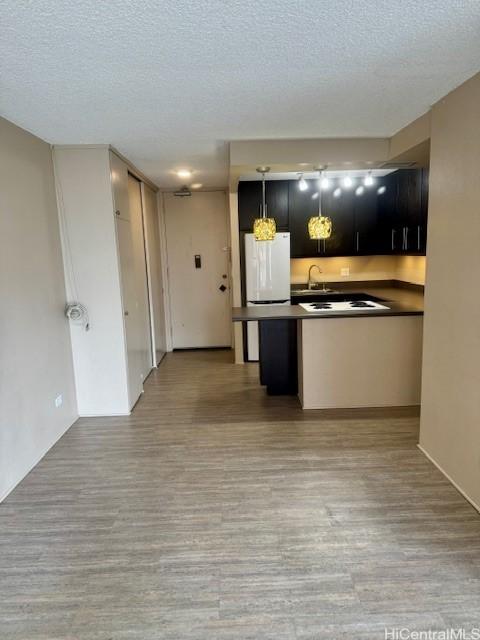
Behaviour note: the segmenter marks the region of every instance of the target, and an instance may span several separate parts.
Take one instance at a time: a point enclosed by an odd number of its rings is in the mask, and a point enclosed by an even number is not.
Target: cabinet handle
[[[325,255],[326,251],[326,241],[327,240],[323,239],[323,252]]]
[[[405,234],[405,244],[404,249],[407,250],[408,250],[408,234],[409,228],[407,227],[405,227],[404,236]]]
[[[395,229],[392,228],[391,235],[391,248],[393,252],[395,249]]]
[[[120,212],[121,214],[120,210],[117,209],[115,212],[116,215],[119,216],[120,216]]]
[[[420,227],[421,226],[417,226],[417,243],[418,251],[420,251],[421,238]]]
[[[356,251],[359,252],[359,231],[357,231],[356,234]]]

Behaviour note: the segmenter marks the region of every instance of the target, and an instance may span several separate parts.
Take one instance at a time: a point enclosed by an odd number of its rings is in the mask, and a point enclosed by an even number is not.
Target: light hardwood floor
[[[419,630],[480,625],[480,516],[417,449],[418,417],[410,410],[346,412],[302,412],[295,398],[268,398],[258,385],[256,365],[234,366],[230,352],[175,352],[148,378],[146,391],[130,418],[80,419],[0,507],[0,637],[4,640],[303,640],[384,638],[384,626]]]

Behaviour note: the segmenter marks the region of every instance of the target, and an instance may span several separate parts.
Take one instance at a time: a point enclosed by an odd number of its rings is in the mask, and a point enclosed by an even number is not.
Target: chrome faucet
[[[309,290],[311,290],[314,283],[316,282],[312,281],[311,273],[314,268],[317,268],[321,275],[322,271],[320,267],[316,264],[312,264],[309,268],[308,275],[308,281],[307,286]],[[325,290],[325,283],[323,283],[323,287]]]

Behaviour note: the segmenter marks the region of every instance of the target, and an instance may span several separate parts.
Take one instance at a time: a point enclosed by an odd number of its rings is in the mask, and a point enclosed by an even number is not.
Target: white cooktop
[[[381,309],[390,309],[386,306],[372,301],[361,301],[323,302],[300,303],[300,306],[309,312],[328,312],[363,311],[367,311]]]

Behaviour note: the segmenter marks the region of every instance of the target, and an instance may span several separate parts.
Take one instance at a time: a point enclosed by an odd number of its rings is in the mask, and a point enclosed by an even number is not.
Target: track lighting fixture
[[[299,179],[299,189],[302,191],[304,191],[308,189],[308,184],[303,175],[303,173],[300,173],[299,176],[298,181]]]
[[[372,186],[374,183],[374,181],[371,170],[367,174],[367,175],[364,180],[364,185],[368,187]]]

